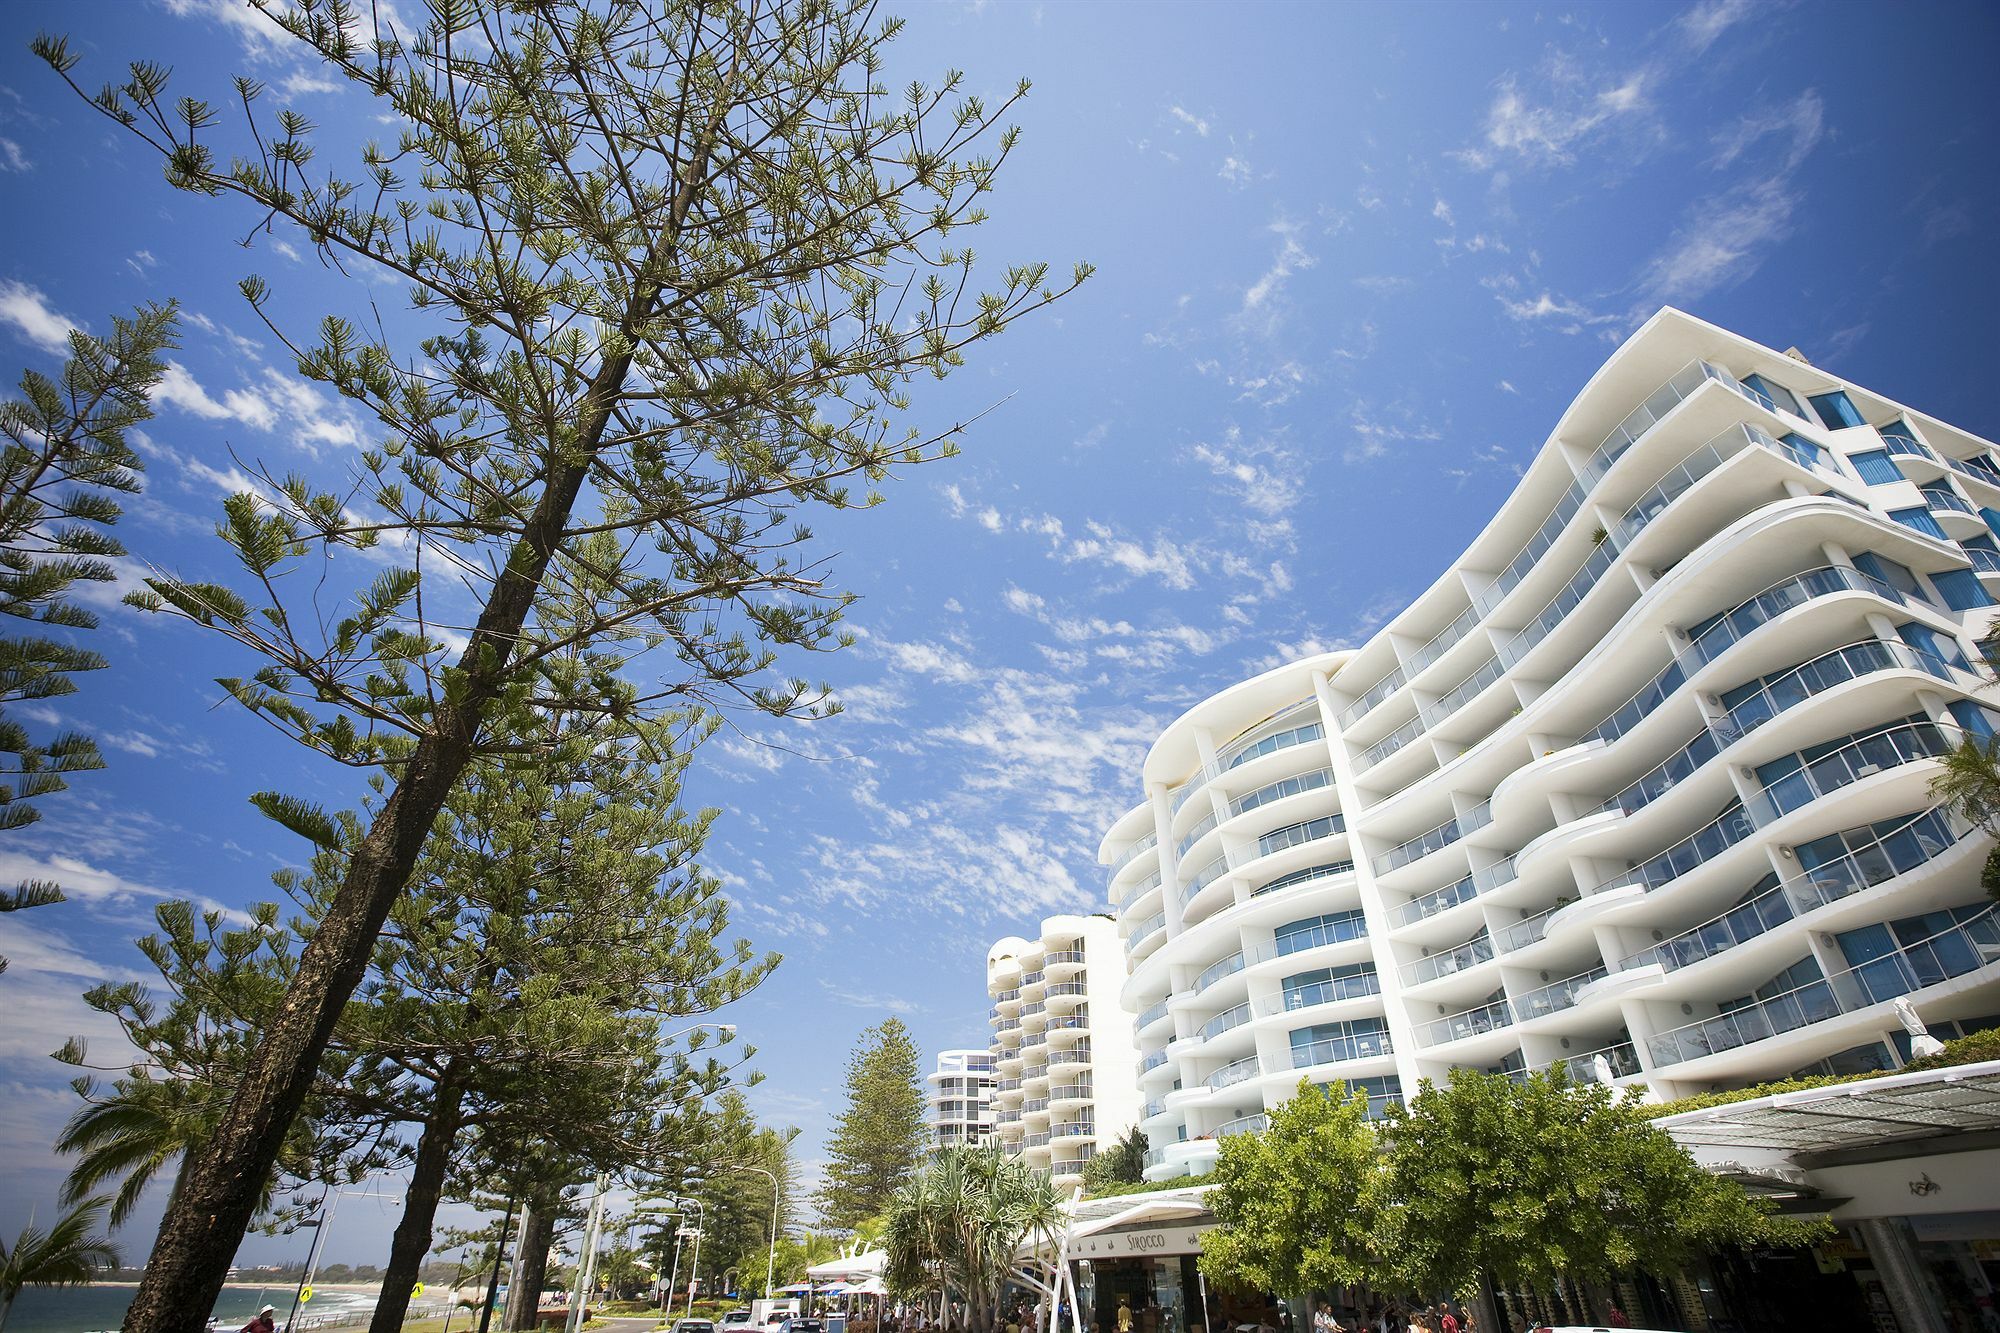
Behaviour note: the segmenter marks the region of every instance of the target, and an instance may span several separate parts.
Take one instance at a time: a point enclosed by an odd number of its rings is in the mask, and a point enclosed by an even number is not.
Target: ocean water
[[[74,1288],[26,1288],[20,1294],[7,1317],[7,1333],[92,1333],[118,1329],[136,1290],[133,1286],[94,1285]],[[248,1323],[262,1305],[273,1304],[278,1332],[282,1333],[294,1294],[294,1286],[231,1285],[224,1288],[212,1312],[220,1329],[231,1333]],[[302,1319],[309,1313],[315,1323],[329,1315],[358,1315],[373,1309],[376,1294],[369,1291],[328,1291],[322,1287],[301,1311]]]

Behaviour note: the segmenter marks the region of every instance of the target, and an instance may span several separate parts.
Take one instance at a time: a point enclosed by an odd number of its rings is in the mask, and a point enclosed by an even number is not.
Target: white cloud
[[[1633,313],[1636,319],[1664,304],[1688,304],[1744,279],[1761,263],[1765,251],[1791,233],[1792,218],[1803,197],[1783,180],[1758,181],[1693,207],[1669,244],[1646,265],[1639,278],[1640,299]]]
[[[14,280],[0,280],[0,321],[13,326],[18,333],[46,351],[65,354],[68,349],[68,334],[81,325],[53,309],[44,295],[36,288]]]
[[[1270,435],[1247,441],[1239,428],[1232,426],[1213,442],[1196,442],[1189,451],[1194,460],[1206,466],[1214,476],[1226,482],[1239,501],[1252,512],[1268,519],[1291,511],[1303,497],[1304,461],[1299,453]]]
[[[18,143],[9,138],[0,135],[0,171],[23,172],[32,169],[32,163]]]
[[[1678,31],[1696,54],[1706,51],[1725,31],[1752,12],[1751,0],[1707,0],[1683,14],[1677,21]]]
[[[240,413],[211,396],[178,361],[168,361],[165,373],[154,390],[153,399],[155,403],[171,406],[205,419],[216,420],[236,418]]]
[[[1226,155],[1218,172],[1219,177],[1233,186],[1242,187],[1250,181],[1251,169],[1247,162],[1233,155]]]
[[[1448,227],[1455,226],[1453,213],[1448,203],[1441,196],[1436,199],[1431,215]]]
[[[1177,104],[1169,107],[1169,114],[1176,120],[1195,131],[1198,136],[1207,137],[1210,132],[1210,125],[1208,121],[1195,115]]]
[[[1611,321],[1617,317],[1597,313],[1571,298],[1557,298],[1547,290],[1531,300],[1513,301],[1501,296],[1499,301],[1511,318],[1521,321],[1536,321],[1556,319],[1582,324],[1602,323]]]
[[[1268,230],[1279,238],[1278,250],[1271,264],[1262,275],[1245,290],[1242,300],[1241,313],[1246,316],[1265,307],[1295,273],[1313,266],[1316,260],[1300,243],[1301,227],[1281,216],[1269,226]]]
[[[887,995],[850,990],[827,978],[821,978],[820,985],[826,995],[837,1002],[852,1007],[906,1016],[922,1012],[924,1007],[904,998]]]
[[[340,91],[344,84],[318,71],[301,68],[293,71],[280,85],[280,92],[289,99],[305,95],[334,93]]]

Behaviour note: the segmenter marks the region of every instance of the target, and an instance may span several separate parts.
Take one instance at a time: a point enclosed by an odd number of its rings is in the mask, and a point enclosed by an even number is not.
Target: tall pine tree
[[[257,489],[230,497],[222,536],[242,568],[230,586],[156,577],[141,600],[238,643],[252,667],[224,688],[299,744],[344,765],[386,768],[393,780],[299,961],[294,985],[169,1207],[124,1325],[130,1333],[199,1333],[330,1038],[447,797],[470,767],[496,753],[490,722],[511,700],[561,715],[597,715],[619,664],[560,698],[533,693],[538,663],[573,643],[619,646],[649,690],[635,707],[679,709],[700,698],[792,717],[826,712],[826,689],[773,676],[780,657],[840,647],[843,607],[804,518],[871,504],[892,472],[949,452],[955,435],[901,425],[911,379],[949,374],[970,347],[1071,288],[1040,264],[1010,266],[981,291],[967,239],[1016,137],[1004,124],[1026,84],[989,101],[964,91],[960,74],[891,92],[879,75],[899,23],[865,0],[756,5],[690,0],[453,0],[402,14],[344,0],[257,0],[256,7],[396,129],[346,170],[326,162],[312,118],[268,105],[284,92],[240,78],[223,106],[179,92],[166,65],[142,58],[97,92],[65,38],[38,37],[34,48],[75,93],[130,133],[178,189],[240,201],[245,228],[299,234],[334,268],[390,278],[410,297],[404,320],[325,318],[311,333],[284,328],[267,282],[246,277],[242,293],[306,375],[371,416],[371,444],[335,484],[259,468]],[[586,539],[607,532],[623,554],[606,576],[619,595],[588,622],[555,634],[534,614],[541,591],[581,567]]]
[[[822,1221],[831,1228],[849,1229],[886,1213],[898,1188],[917,1172],[928,1140],[918,1050],[903,1022],[893,1017],[861,1033],[846,1070],[847,1106],[834,1129],[824,1183],[814,1199]]]

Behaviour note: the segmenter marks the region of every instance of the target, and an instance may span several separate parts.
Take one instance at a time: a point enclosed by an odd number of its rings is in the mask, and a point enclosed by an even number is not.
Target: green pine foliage
[[[1293,1097],[1269,1113],[1270,1124],[1263,1133],[1234,1135],[1223,1141],[1205,1200],[1220,1222],[1205,1238],[1200,1267],[1211,1282],[1268,1291],[1298,1292],[1359,1284],[1383,1285],[1389,1271],[1388,1222],[1390,1211],[1380,1146],[1368,1116],[1368,1095],[1337,1082],[1323,1089],[1303,1079]]]
[[[126,552],[109,530],[123,513],[117,497],[139,491],[142,463],[127,434],[152,416],[148,396],[166,370],[163,354],[174,345],[174,306],[141,306],[131,318],[116,318],[107,338],[71,330],[68,359],[55,379],[28,369],[19,382],[20,397],[0,401],[0,614],[13,618],[0,636],[0,831],[18,829],[41,817],[36,801],[66,789],[68,775],[104,766],[100,751],[89,737],[71,730],[39,737],[26,726],[19,705],[58,698],[76,691],[75,674],[104,668],[104,657],[75,643],[74,633],[96,627],[97,615],[78,600],[78,585],[110,583],[117,576],[112,561]],[[0,913],[62,902],[60,886],[33,880],[0,892]]]
[[[354,404],[373,438],[335,483],[252,468],[258,492],[228,499],[220,533],[239,569],[227,582],[156,576],[135,602],[227,637],[249,662],[223,686],[242,705],[332,762],[387,771],[391,783],[299,961],[292,1001],[267,1027],[257,1060],[169,1209],[126,1327],[160,1331],[211,1303],[321,1055],[448,795],[475,764],[501,755],[494,718],[513,707],[599,725],[614,745],[632,720],[700,705],[810,718],[833,710],[826,688],[791,673],[808,654],[842,647],[844,607],[808,520],[876,503],[893,473],[953,452],[959,431],[910,427],[911,385],[959,367],[972,347],[1059,298],[1088,276],[1032,263],[981,269],[967,241],[1019,140],[1007,123],[1027,85],[984,99],[955,74],[890,91],[880,73],[899,24],[867,0],[738,7],[691,0],[434,3],[401,20],[349,0],[276,0],[257,6],[307,59],[367,97],[392,136],[347,165],[322,160],[315,123],[245,77],[220,102],[181,92],[167,67],[142,59],[94,92],[76,45],[43,35],[34,48],[61,80],[159,162],[172,186],[237,204],[246,229],[299,235],[333,267],[391,279],[409,298],[401,321],[328,314],[312,329],[283,328],[267,281],[246,276],[242,295],[305,376]],[[579,618],[550,622],[544,595],[587,575],[609,589]],[[540,666],[576,646],[582,669],[554,682]]]
[[[829,1162],[815,1204],[822,1223],[834,1229],[850,1229],[889,1210],[898,1189],[916,1173],[928,1141],[925,1097],[920,1075],[918,1048],[900,1019],[892,1017],[860,1034],[849,1060],[846,1078],[846,1106],[836,1124],[828,1148]]]

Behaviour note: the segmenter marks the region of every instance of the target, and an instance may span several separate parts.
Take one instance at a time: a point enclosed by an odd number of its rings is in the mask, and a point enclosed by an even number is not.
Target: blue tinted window
[[[1886,451],[1875,450],[1851,455],[1849,459],[1862,479],[1871,485],[1893,483],[1903,480],[1902,474]]]
[[[1949,709],[1953,717],[1966,732],[1983,741],[1990,740],[1996,735],[1996,729],[1989,711],[1968,699],[1951,702]]]
[[[1744,377],[1742,382],[1771,402],[1775,407],[1801,417],[1805,416],[1795,396],[1783,386],[1767,381],[1760,375],[1754,373]]]
[[[1942,528],[1926,508],[1913,508],[1889,512],[1889,516],[1898,523],[1923,534],[1942,539],[1946,536]]]
[[[1899,419],[1884,425],[1878,428],[1878,433],[1886,437],[1895,437],[1917,443],[1916,436],[1907,423]]]
[[[1821,445],[1795,432],[1789,432],[1782,436],[1782,441],[1808,457],[1822,464],[1826,463],[1826,451]]]
[[[1932,582],[1947,605],[1953,610],[1964,611],[1995,604],[1976,576],[1971,570],[1953,570],[1931,574]]]
[[[1830,428],[1839,429],[1864,425],[1864,420],[1843,390],[1830,393],[1811,396],[1809,400],[1822,421]]]

